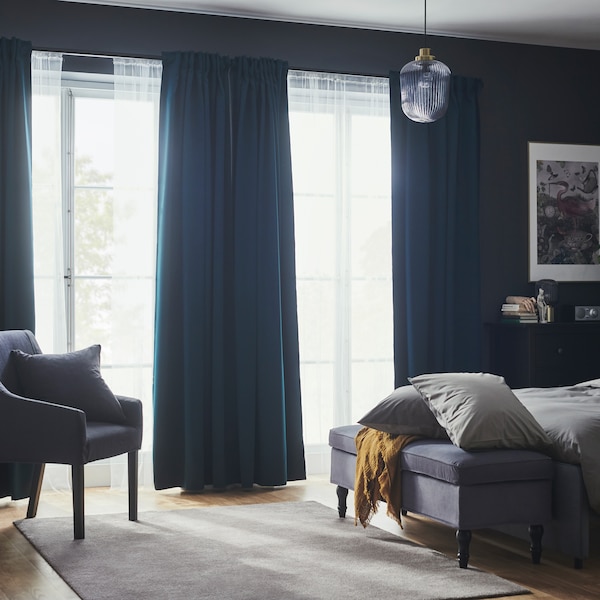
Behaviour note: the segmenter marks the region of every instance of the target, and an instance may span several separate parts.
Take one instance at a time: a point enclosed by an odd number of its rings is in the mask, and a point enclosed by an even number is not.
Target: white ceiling
[[[427,32],[436,35],[600,50],[600,0],[427,0]],[[161,0],[62,0],[64,1],[111,5],[259,19],[417,33],[423,33],[424,0]]]

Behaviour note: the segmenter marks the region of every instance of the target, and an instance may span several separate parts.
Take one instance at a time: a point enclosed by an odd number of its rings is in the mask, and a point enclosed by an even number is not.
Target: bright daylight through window
[[[62,72],[62,56],[50,53],[34,53],[32,60],[33,106],[33,130],[34,242],[36,305],[36,335],[44,352],[63,352],[96,344],[102,346],[102,374],[115,393],[140,398],[144,405],[145,434],[140,463],[149,465],[152,435],[152,376],[156,233],[156,182],[158,147],[158,104],[161,65],[159,61],[114,60],[114,76]],[[111,467],[113,481],[122,477]],[[149,470],[142,472],[142,481],[149,479]]]
[[[331,426],[354,423],[379,400],[389,394],[394,385],[392,306],[390,133],[388,80],[384,78],[292,71],[288,75],[296,237],[296,257],[303,417],[308,472],[327,472],[329,458],[328,433]]]

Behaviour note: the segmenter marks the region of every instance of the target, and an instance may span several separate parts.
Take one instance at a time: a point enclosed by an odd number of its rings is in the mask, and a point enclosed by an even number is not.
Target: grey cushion
[[[438,440],[420,440],[406,445],[401,454],[401,469],[421,474],[457,485],[477,485],[494,482],[541,480],[553,479],[553,461],[547,456],[536,451],[511,449],[496,449],[488,451],[469,452],[457,447],[448,441]]]
[[[420,393],[411,385],[406,385],[398,388],[385,398],[359,420],[359,424],[381,431],[393,434],[410,434],[433,438],[448,438],[445,430],[437,421],[435,416],[423,399]]]
[[[333,428],[329,431],[329,445],[334,448],[341,450],[348,453],[356,455],[357,453],[355,438],[356,435],[361,428],[361,425],[349,425],[345,426],[340,426]]]
[[[440,424],[444,427],[453,443],[463,449],[472,450],[491,448],[525,448],[546,450],[551,446],[551,442],[544,430],[508,387],[502,377],[486,373],[438,373],[421,375],[409,379],[426,401]]]
[[[100,371],[100,345],[94,345],[82,350],[63,354],[28,354],[18,350],[12,350],[11,357],[17,374],[22,395],[30,398],[79,409],[84,411],[88,421],[100,421],[112,423],[124,423],[126,420],[120,404],[102,377]]]

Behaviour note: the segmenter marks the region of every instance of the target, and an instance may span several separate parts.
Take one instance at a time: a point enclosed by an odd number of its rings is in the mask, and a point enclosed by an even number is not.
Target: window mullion
[[[62,102],[62,157],[63,222],[64,234],[64,264],[65,297],[67,321],[67,349],[71,352],[74,348],[75,324],[75,299],[74,278],[74,185],[75,181],[74,172],[74,119],[75,111],[73,94],[71,88],[64,88]]]

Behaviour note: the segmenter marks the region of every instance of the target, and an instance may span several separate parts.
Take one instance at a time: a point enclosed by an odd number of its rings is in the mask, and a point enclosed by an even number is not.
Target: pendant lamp
[[[431,48],[423,47],[413,61],[405,65],[400,72],[400,84],[402,109],[406,116],[413,121],[421,123],[428,123],[436,121],[445,115],[448,106],[451,71],[444,63],[437,61],[431,53]],[[424,31],[425,47],[427,44],[426,11],[426,0],[424,0]]]

